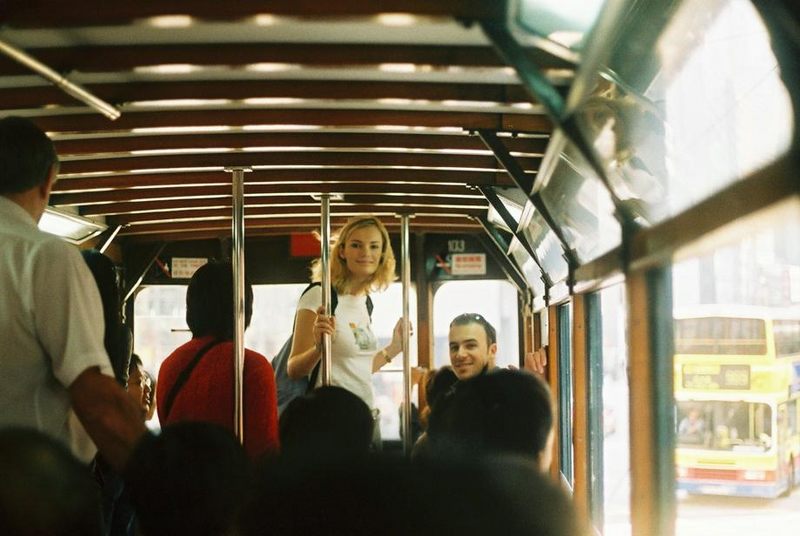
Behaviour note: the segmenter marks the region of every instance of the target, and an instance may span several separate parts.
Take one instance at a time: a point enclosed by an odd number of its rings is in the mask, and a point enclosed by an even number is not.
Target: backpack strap
[[[164,422],[168,419],[171,409],[178,394],[183,387],[187,382],[190,376],[204,355],[214,346],[222,342],[215,338],[201,349],[192,360],[181,372],[175,382],[165,401],[164,410]]]

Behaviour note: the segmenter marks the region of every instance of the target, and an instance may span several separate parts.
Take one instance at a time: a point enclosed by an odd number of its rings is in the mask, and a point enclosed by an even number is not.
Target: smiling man
[[[449,351],[451,364],[454,371],[459,380],[469,379],[494,368],[497,349],[496,336],[496,330],[483,316],[473,313],[464,313],[454,318],[450,325],[449,336]]]

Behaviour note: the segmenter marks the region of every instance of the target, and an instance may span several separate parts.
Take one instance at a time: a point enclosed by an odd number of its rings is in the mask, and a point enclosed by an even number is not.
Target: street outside
[[[694,495],[679,492],[676,503],[677,511],[676,536],[794,536],[800,534],[800,487],[796,487],[790,497],[771,499]],[[604,386],[605,405],[611,408],[615,424],[612,432],[607,431],[604,447],[605,521],[603,536],[630,536],[629,499],[630,495],[628,442],[627,389],[623,381],[615,381],[607,377]]]

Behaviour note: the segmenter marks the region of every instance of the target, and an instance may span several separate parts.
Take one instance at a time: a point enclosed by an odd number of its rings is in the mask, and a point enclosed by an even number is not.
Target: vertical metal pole
[[[326,316],[331,316],[331,294],[330,267],[330,194],[323,194],[320,196],[321,202],[321,260],[322,278],[321,282],[322,294],[322,305],[324,306]],[[331,381],[331,337],[328,335],[324,335],[322,341],[322,352],[321,371],[322,385],[330,385]]]
[[[410,456],[413,445],[411,418],[411,373],[409,344],[410,340],[409,307],[410,277],[410,250],[409,215],[403,214],[401,218],[401,245],[402,315],[404,322],[404,327],[402,337],[403,367],[403,401],[402,428],[403,446],[405,455]]]
[[[244,443],[243,376],[244,362],[245,293],[244,276],[244,173],[250,168],[232,168],[225,170],[232,173],[232,204],[233,208],[232,219],[233,250],[231,255],[233,271],[234,352],[234,430],[240,443]]]

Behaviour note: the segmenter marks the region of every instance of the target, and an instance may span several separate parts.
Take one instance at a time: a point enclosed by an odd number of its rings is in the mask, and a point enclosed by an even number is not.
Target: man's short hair
[[[529,457],[539,457],[546,447],[548,438],[554,423],[553,403],[549,388],[543,380],[525,371],[500,369],[458,383],[452,396],[447,397],[434,407],[428,431],[434,454],[446,456],[481,457],[488,455],[508,454]]]
[[[467,325],[472,324],[478,324],[482,326],[486,334],[487,340],[487,344],[490,345],[496,343],[497,339],[495,328],[481,315],[476,313],[463,313],[454,318],[450,323],[450,327]]]
[[[186,318],[187,324],[195,338],[212,335],[224,340],[233,339],[234,322],[233,317],[233,271],[231,262],[212,261],[199,268],[192,277],[188,286],[186,298],[187,308]],[[246,280],[245,285],[245,327],[249,326],[252,315],[253,289],[251,285]]]
[[[288,461],[306,464],[339,462],[355,458],[363,458],[368,455],[373,435],[374,422],[371,410],[361,398],[346,389],[336,386],[322,386],[292,401],[281,415],[279,426],[282,456]]]
[[[53,143],[41,129],[28,119],[13,116],[0,119],[0,195],[24,192],[45,183],[48,178],[51,167],[58,164],[58,158]]]

